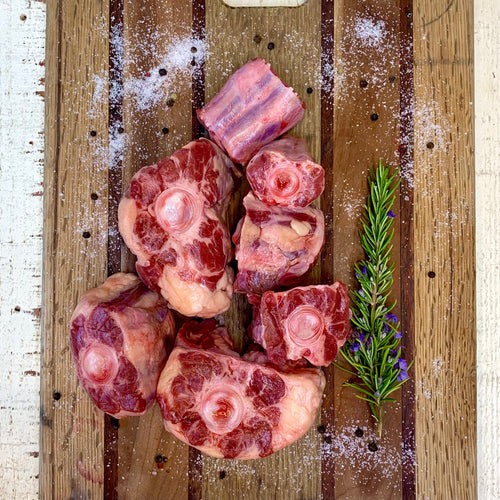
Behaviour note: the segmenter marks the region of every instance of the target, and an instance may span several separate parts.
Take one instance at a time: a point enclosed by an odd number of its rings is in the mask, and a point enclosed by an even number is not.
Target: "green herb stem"
[[[391,211],[399,181],[397,173],[390,175],[390,167],[383,166],[381,162],[369,181],[369,192],[361,224],[360,239],[365,255],[364,259],[356,264],[354,270],[360,288],[351,292],[353,336],[344,345],[341,352],[351,369],[336,365],[357,378],[344,384],[358,391],[357,397],[368,402],[374,419],[377,424],[377,433],[381,438],[383,426],[384,404],[395,400],[388,397],[408,379],[407,371],[412,365],[401,357],[400,332],[400,323],[392,311],[396,303],[389,304],[388,300],[393,283],[393,274],[394,266],[391,262],[394,213]]]

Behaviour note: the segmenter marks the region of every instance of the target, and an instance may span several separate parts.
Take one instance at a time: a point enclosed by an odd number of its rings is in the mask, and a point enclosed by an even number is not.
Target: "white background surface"
[[[43,92],[45,38],[45,3],[35,0],[0,0],[0,350],[1,354],[0,373],[0,499],[35,499],[38,495],[40,329],[42,245],[42,202],[44,105]],[[500,500],[500,234],[498,230],[500,218],[500,29],[500,2],[496,0],[475,0],[475,93],[477,294],[478,468],[478,497],[485,500]]]

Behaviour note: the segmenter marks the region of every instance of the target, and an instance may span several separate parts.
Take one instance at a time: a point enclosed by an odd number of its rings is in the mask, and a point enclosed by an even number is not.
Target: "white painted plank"
[[[0,0],[0,259],[0,350],[2,354],[0,368],[0,499],[36,499],[38,494],[40,328],[42,227],[43,128],[44,91],[45,4],[38,1],[12,0]]]
[[[500,21],[500,2],[496,0],[475,0],[475,130],[476,164],[476,244],[477,286],[477,382],[478,422],[477,435],[478,457],[478,498],[486,500],[500,500],[500,233],[499,229],[500,213],[500,34],[498,28]]]

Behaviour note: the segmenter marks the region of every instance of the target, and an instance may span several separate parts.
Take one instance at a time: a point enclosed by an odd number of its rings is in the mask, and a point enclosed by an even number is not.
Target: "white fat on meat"
[[[101,286],[84,293],[72,316],[70,324],[70,347],[78,378],[82,386],[94,402],[100,409],[116,418],[132,415],[142,415],[154,403],[157,383],[160,373],[172,348],[175,335],[175,327],[173,317],[165,300],[157,293],[150,290],[134,274],[118,273],[108,278]]]
[[[314,422],[321,400],[326,380],[320,369],[312,368],[300,368],[281,371],[267,363],[261,364],[257,362],[258,356],[241,357],[232,350],[232,344],[225,328],[217,327],[215,320],[208,320],[201,323],[190,321],[181,328],[173,350],[159,380],[157,394],[166,429],[183,441],[195,447],[208,455],[221,458],[252,459],[266,456],[294,442],[305,434]]]

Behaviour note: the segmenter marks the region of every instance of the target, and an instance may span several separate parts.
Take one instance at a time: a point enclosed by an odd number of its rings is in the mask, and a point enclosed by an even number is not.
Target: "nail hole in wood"
[[[22,21],[26,21],[27,17],[25,14],[21,14],[20,16],[20,20]]]
[[[162,129],[162,133],[166,135],[167,134],[169,133],[169,129],[167,127],[163,127]]]
[[[163,460],[163,459],[162,455],[157,455],[155,458],[155,462],[157,463],[161,463]]]
[[[324,425],[320,425],[317,427],[317,431],[321,434],[324,434],[326,431],[326,429]]]
[[[332,442],[332,437],[330,435],[326,435],[324,436],[324,440],[327,444],[331,444]]]
[[[91,132],[90,130],[90,135],[91,137],[95,137],[97,134],[97,132],[93,130]]]
[[[377,121],[379,117],[377,113],[372,113],[370,117],[371,120],[373,121]]]
[[[162,76],[166,76],[167,72],[166,69],[162,68],[160,69],[159,70],[159,75]]]
[[[396,77],[394,76],[390,76],[389,78],[389,82],[392,83],[396,80]]]
[[[378,446],[376,442],[373,441],[368,444],[368,449],[373,452],[376,452],[378,450]]]
[[[436,274],[434,271],[429,271],[428,273],[428,277],[431,278],[435,278]]]
[[[191,52],[193,53],[197,53],[197,48],[193,46],[191,48]]]
[[[426,147],[429,149],[433,149],[434,147],[434,143],[430,141],[426,144]]]
[[[360,87],[362,88],[366,88],[368,86],[368,82],[367,81],[363,79],[363,80],[360,81]]]
[[[276,45],[272,42],[268,43],[268,47],[267,45],[268,50],[274,50],[275,46]]]
[[[21,310],[20,306],[16,305],[14,308],[14,311],[18,312],[22,311]]]
[[[97,201],[98,197],[97,193],[91,193],[90,198],[91,196],[91,199],[95,201],[96,199]]]
[[[61,394],[57,391],[56,390],[53,394],[53,399],[56,401],[60,400],[61,396]]]
[[[225,478],[226,476],[226,472],[223,470],[222,469],[219,473],[219,479],[221,480]]]
[[[123,127],[119,127],[117,131],[118,131],[119,135],[120,134],[124,133],[124,129]]]
[[[85,231],[82,233],[82,237],[86,239],[90,238],[91,235],[89,231]]]
[[[358,427],[355,431],[355,436],[360,437],[362,437],[364,435],[364,431],[360,428]]]
[[[111,417],[110,422],[111,426],[114,430],[118,430],[120,425],[118,419]]]
[[[169,108],[173,107],[173,106],[175,102],[176,101],[172,98],[169,98],[166,102],[166,106]]]
[[[309,87],[308,87],[306,91],[308,94],[312,94],[313,92],[313,88]]]
[[[262,40],[262,37],[258,34],[254,36],[253,40],[256,44],[260,44]]]

